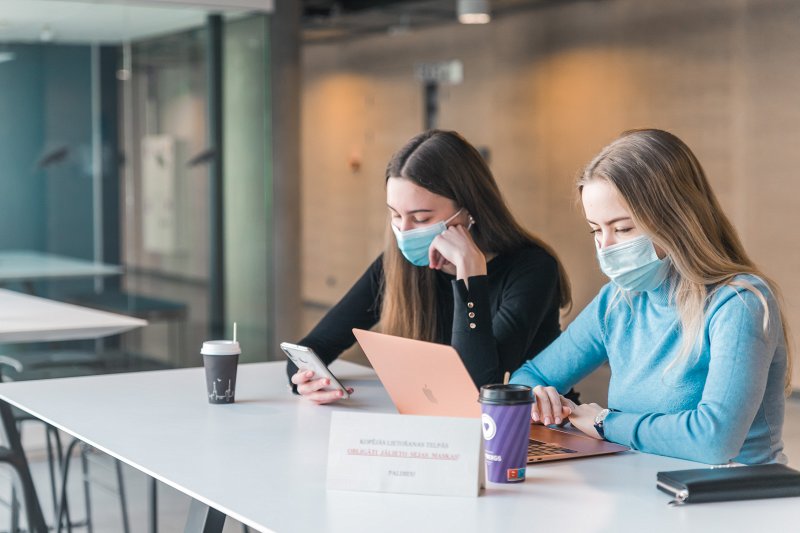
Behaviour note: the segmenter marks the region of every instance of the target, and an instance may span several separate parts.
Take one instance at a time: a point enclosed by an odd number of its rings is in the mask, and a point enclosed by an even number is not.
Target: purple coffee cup
[[[504,384],[494,384],[481,387],[479,400],[482,410],[482,425],[485,447],[484,451],[487,477],[490,482],[499,483],[511,483],[525,481],[530,429],[531,405],[534,401],[531,387],[522,385]]]

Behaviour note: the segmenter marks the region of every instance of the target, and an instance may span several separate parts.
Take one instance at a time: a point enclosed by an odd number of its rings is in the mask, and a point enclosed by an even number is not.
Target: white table
[[[123,332],[146,325],[147,321],[140,319],[91,309],[19,293],[0,288],[0,343],[44,342],[98,338]],[[32,481],[25,456],[22,450],[16,425],[11,412],[4,403],[0,408],[4,430],[8,440],[7,446],[0,447],[0,455],[7,457],[20,476],[23,489],[27,500],[36,500]],[[37,499],[34,504],[27,505],[28,520],[34,531],[46,530]],[[22,363],[17,358],[4,355],[0,355],[1,362],[16,368],[22,368]]]
[[[147,325],[147,321],[136,318],[87,308],[20,293],[0,288],[0,342],[7,343],[30,342],[43,342],[98,338],[116,334]]]
[[[211,507],[260,531],[344,531],[462,531],[533,530],[665,532],[740,530],[787,531],[797,526],[800,499],[785,499],[711,504],[670,508],[668,496],[655,490],[656,471],[698,467],[696,463],[634,452],[531,466],[524,485],[492,485],[478,498],[434,497],[330,491],[325,488],[327,445],[331,411],[338,409],[386,412],[395,410],[370,369],[338,361],[331,369],[357,389],[352,399],[335,406],[313,406],[288,393],[283,363],[240,364],[235,405],[209,405],[206,401],[202,368],[1,384],[0,399],[32,414],[194,498],[193,510]]]
[[[14,250],[10,251],[0,251],[0,283],[15,281],[29,282],[33,280],[117,275],[122,273],[123,269],[119,266],[58,255],[26,250]]]

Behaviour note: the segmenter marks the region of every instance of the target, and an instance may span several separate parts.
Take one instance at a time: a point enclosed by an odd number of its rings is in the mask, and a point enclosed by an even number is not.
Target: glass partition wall
[[[0,4],[0,284],[4,288],[148,319],[148,326],[118,337],[89,342],[1,345],[0,351],[24,362],[24,375],[3,368],[5,378],[32,379],[57,375],[198,365],[200,343],[212,336],[230,335],[233,320],[240,320],[239,331],[247,340],[243,361],[265,359],[271,341],[266,322],[268,277],[266,209],[268,99],[267,16],[234,11],[212,12],[205,8],[140,6],[132,3],[47,0],[3,0]],[[227,117],[240,121],[247,135],[229,124]],[[245,79],[226,63],[248,68]],[[56,271],[43,276],[40,266],[50,264]]]
[[[168,324],[168,319],[158,332],[153,326],[141,336],[139,350],[154,353],[170,346],[181,355],[172,364],[185,364],[198,360],[189,356],[185,343],[197,347],[209,334],[209,292],[213,283],[209,269],[211,209],[209,190],[211,153],[208,131],[208,32],[203,26],[125,44],[121,51],[121,99],[123,112],[122,137],[123,153],[127,154],[123,177],[125,205],[122,211],[123,259],[127,269],[125,292],[147,297],[154,307],[171,308],[186,324]],[[186,306],[184,314],[175,306]]]

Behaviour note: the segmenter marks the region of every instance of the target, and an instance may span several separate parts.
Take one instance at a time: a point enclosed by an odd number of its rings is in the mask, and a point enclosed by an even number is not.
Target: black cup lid
[[[489,384],[481,387],[480,391],[479,402],[488,404],[509,405],[528,403],[533,403],[534,400],[531,387],[525,385],[511,384]]]

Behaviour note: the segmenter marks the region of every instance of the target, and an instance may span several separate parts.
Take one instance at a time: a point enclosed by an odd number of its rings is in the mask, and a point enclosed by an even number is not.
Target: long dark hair
[[[470,231],[478,247],[485,253],[503,254],[533,245],[543,248],[559,263],[560,306],[568,309],[571,305],[571,290],[567,274],[553,250],[540,239],[528,232],[515,220],[503,199],[494,177],[480,153],[458,133],[452,131],[430,130],[416,136],[394,154],[387,166],[385,180],[393,177],[406,179],[433,193],[453,200],[457,206],[465,209],[477,221]],[[393,233],[388,230],[383,258],[384,286],[381,308],[381,324],[384,331],[391,334],[434,342],[437,331],[435,272],[427,268],[414,266],[405,259],[399,251]]]

